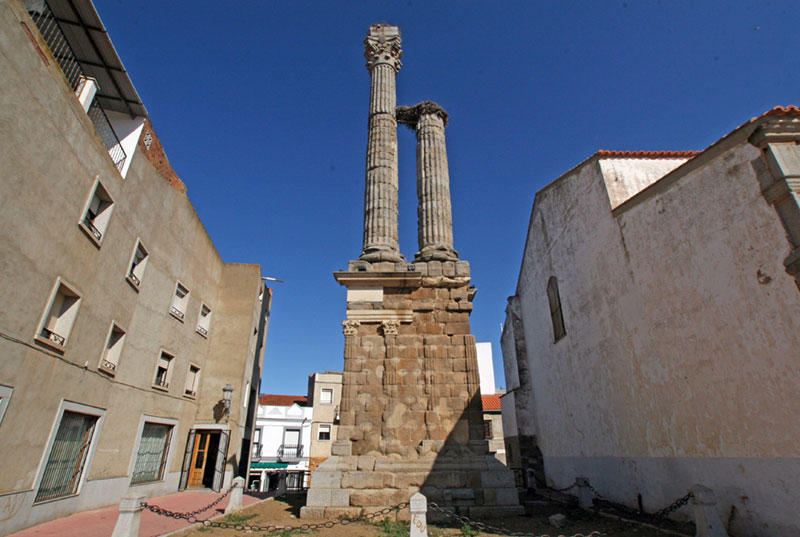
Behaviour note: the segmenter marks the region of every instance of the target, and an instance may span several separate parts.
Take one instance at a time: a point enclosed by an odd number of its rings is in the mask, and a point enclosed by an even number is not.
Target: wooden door
[[[198,431],[196,437],[192,459],[189,471],[188,483],[187,487],[202,487],[208,455],[209,446],[211,433]]]

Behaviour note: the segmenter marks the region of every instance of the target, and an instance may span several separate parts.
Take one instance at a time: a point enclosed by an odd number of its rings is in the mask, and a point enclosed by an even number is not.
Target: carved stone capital
[[[355,336],[358,332],[358,328],[361,324],[361,322],[357,320],[346,320],[342,322],[344,336]]]
[[[438,104],[432,101],[424,101],[412,106],[400,106],[396,108],[396,117],[398,124],[402,124],[406,125],[410,128],[416,130],[417,123],[422,116],[430,114],[436,115],[442,119],[444,125],[446,126],[450,117],[445,110]]]
[[[372,72],[373,68],[378,65],[385,64],[393,68],[395,72],[399,71],[402,65],[401,59],[402,55],[402,42],[399,29],[398,27],[384,24],[375,24],[370,27],[368,36],[364,39],[366,66],[368,71]]]
[[[381,322],[382,331],[385,336],[398,336],[398,328],[400,324],[397,320],[385,320]]]

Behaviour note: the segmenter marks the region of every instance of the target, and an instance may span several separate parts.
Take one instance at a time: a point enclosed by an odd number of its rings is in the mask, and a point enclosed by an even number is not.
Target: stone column
[[[401,262],[405,260],[399,252],[398,235],[398,148],[395,113],[396,101],[396,75],[402,64],[400,60],[402,54],[399,27],[382,24],[376,24],[371,26],[364,42],[366,63],[371,79],[366,172],[363,249],[359,259],[370,262]]]
[[[448,120],[448,116],[444,109],[434,102],[426,101],[410,107],[399,107],[397,113],[398,121],[415,129],[417,138],[418,239],[420,251],[415,256],[415,261],[457,261],[458,255],[453,246],[452,215],[449,183],[450,185],[447,154],[444,130]]]

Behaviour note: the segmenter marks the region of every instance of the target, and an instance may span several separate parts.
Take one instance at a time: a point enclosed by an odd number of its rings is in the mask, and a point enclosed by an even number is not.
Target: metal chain
[[[513,537],[551,537],[546,534],[540,535],[522,532],[513,532],[501,527],[491,525],[481,522],[473,520],[466,516],[459,515],[451,510],[442,507],[433,502],[428,501],[428,507],[442,513],[456,520],[460,523],[475,527],[488,532]],[[588,534],[576,533],[570,537],[599,537],[603,534],[596,530]],[[558,537],[567,537],[560,534]]]
[[[690,499],[694,497],[694,493],[688,492],[686,495],[676,500],[668,506],[654,513],[654,516],[660,518],[666,518],[670,514],[675,511],[679,509],[688,503]]]
[[[227,491],[211,503],[203,508],[190,512],[185,512],[185,513],[168,510],[155,505],[151,505],[145,502],[141,504],[142,508],[149,510],[156,514],[177,519],[184,519],[188,520],[203,512],[208,510],[220,503],[224,498],[228,496],[233,489],[232,485]]]
[[[409,506],[408,502],[404,502],[392,507],[388,507],[378,511],[357,516],[350,518],[341,518],[334,521],[330,521],[314,524],[302,524],[298,526],[288,526],[270,525],[262,526],[230,523],[213,521],[209,519],[199,520],[194,515],[198,513],[177,513],[154,506],[142,505],[147,509],[157,514],[164,516],[181,519],[185,519],[192,524],[199,523],[206,527],[226,529],[233,529],[239,531],[247,531],[271,533],[271,532],[295,530],[312,530],[326,528],[331,528],[337,525],[347,525],[354,522],[369,520],[386,515],[405,508]],[[220,498],[214,505],[219,502]]]

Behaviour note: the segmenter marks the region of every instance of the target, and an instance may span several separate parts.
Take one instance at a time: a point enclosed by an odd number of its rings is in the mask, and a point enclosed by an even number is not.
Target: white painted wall
[[[477,342],[476,345],[481,394],[486,395],[495,394],[496,390],[493,365],[492,348],[490,342]]]
[[[800,534],[795,505],[800,504],[800,398],[800,366],[798,361],[800,293],[781,263],[790,250],[780,220],[761,195],[752,165],[761,153],[743,138],[706,164],[689,170],[669,187],[628,205],[623,213],[612,216],[608,170],[602,161],[589,160],[537,194],[518,289],[535,403],[527,402],[535,419],[548,482],[557,488],[571,484],[576,476],[586,476],[601,495],[633,507],[639,493],[648,512],[666,506],[697,482],[716,490],[722,520],[736,507],[731,534],[780,537]],[[567,336],[554,343],[545,285],[551,276],[557,276]],[[641,175],[617,173],[613,180],[646,177],[651,168]],[[639,190],[639,184],[619,189],[618,193]],[[676,515],[691,516],[686,508]]]
[[[279,447],[284,443],[285,431],[289,429],[301,429],[301,442],[303,446],[303,460],[288,467],[290,469],[307,469],[311,442],[312,407],[301,406],[295,403],[291,406],[259,405],[256,420],[256,428],[261,430],[261,448],[260,455],[262,459],[277,459]]]

